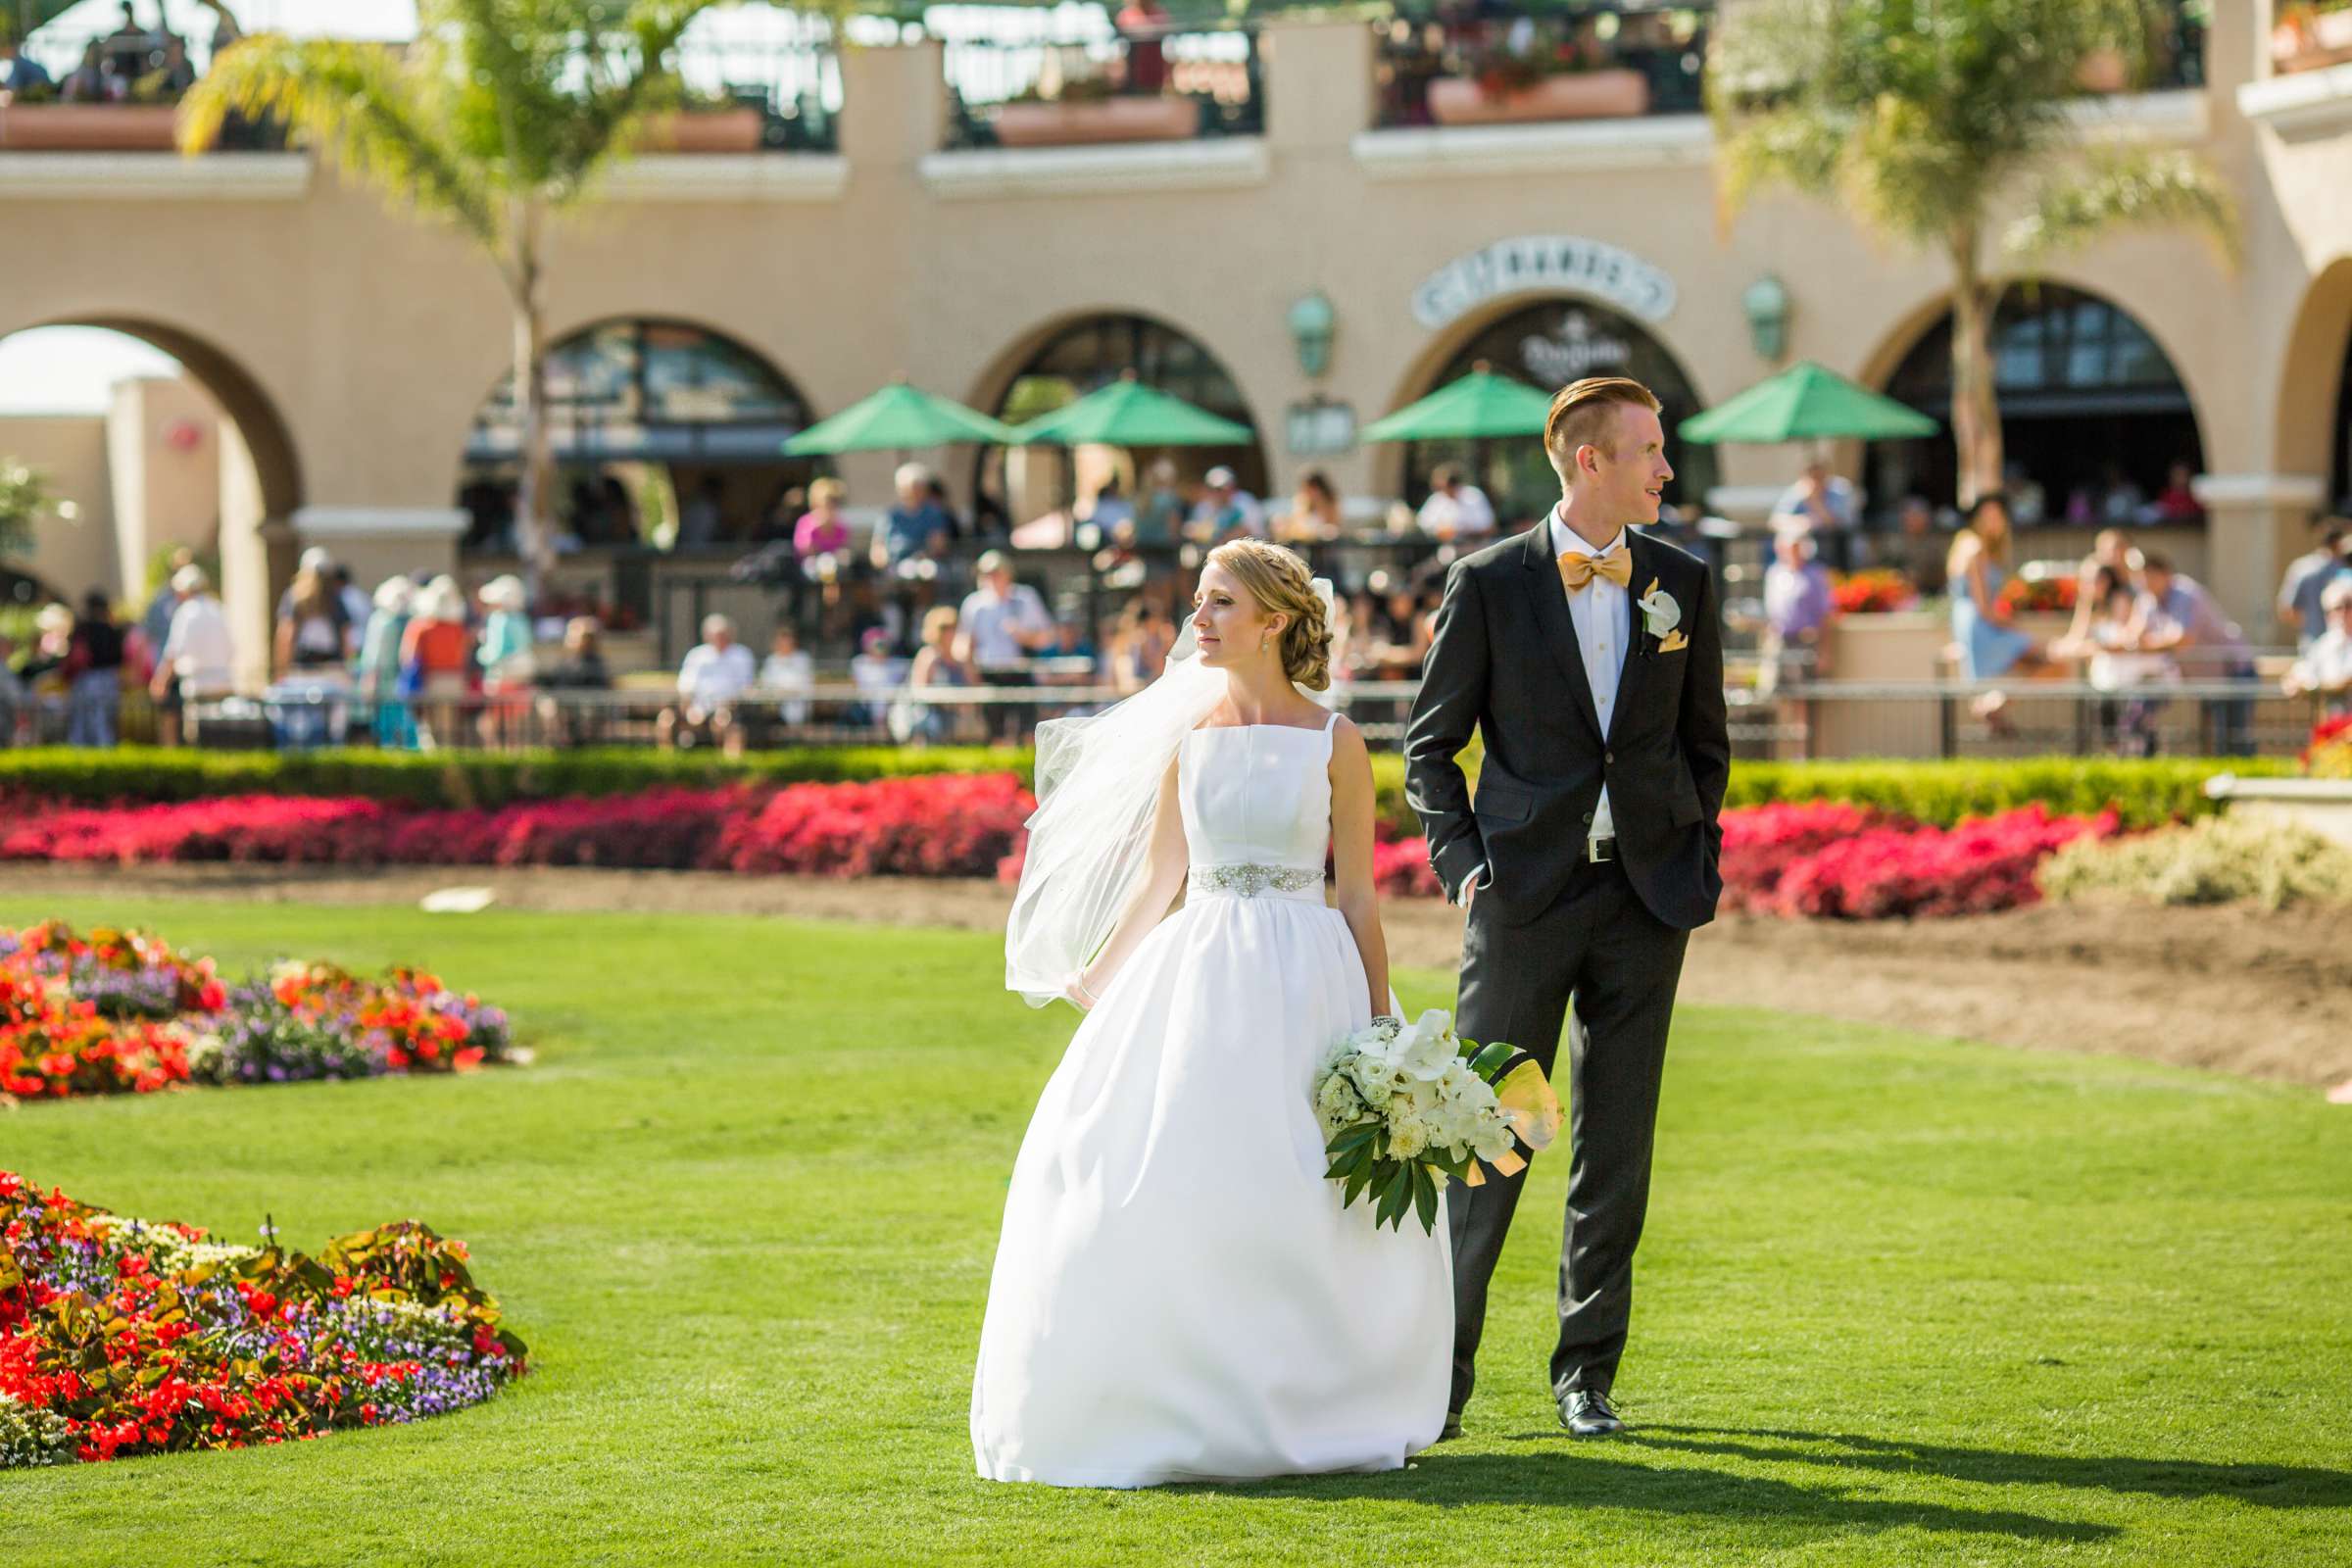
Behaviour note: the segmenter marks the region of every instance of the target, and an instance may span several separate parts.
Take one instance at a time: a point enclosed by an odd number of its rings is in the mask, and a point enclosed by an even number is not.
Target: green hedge
[[[426,754],[345,751],[220,753],[125,748],[106,752],[52,749],[0,752],[0,794],[85,803],[175,801],[242,793],[358,797],[420,806],[498,806],[520,800],[605,796],[665,786],[852,780],[940,772],[1013,770],[1029,777],[1031,754],[971,748],[898,749],[880,747],[797,750],[755,754],[733,760],[706,752],[678,754],[645,750]],[[2129,826],[2146,826],[2209,813],[2204,782],[2224,770],[2251,776],[2292,773],[2291,760],[2161,760],[2149,761],[2051,758],[2014,760],[1755,762],[1735,765],[1728,806],[1823,799],[1847,800],[1940,825],[2039,802],[2057,813],[2087,813],[2115,805]],[[1418,831],[1404,798],[1402,759],[1382,753],[1372,759],[1380,813],[1405,833]]]
[[[1934,761],[1863,760],[1801,762],[1741,762],[1735,765],[1726,804],[1732,807],[1829,799],[1875,807],[1939,826],[2037,804],[2059,814],[2092,814],[2113,805],[2128,827],[2147,827],[2212,813],[2216,806],[2203,794],[2206,781],[2226,771],[2249,777],[2292,774],[2296,764],[2289,759],[2161,759],[2142,761],[2105,759],[2037,758],[2017,760]]]

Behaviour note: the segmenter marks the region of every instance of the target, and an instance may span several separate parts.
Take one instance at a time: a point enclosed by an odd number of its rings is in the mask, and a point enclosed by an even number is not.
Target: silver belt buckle
[[[1588,861],[1594,864],[1607,863],[1615,859],[1615,836],[1594,836],[1588,839]]]

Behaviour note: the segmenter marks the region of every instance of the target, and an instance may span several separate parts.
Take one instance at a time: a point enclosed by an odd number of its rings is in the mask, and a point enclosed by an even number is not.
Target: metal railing
[[[374,700],[341,689],[196,704],[189,735],[197,746],[259,749],[349,744],[404,749],[519,749],[536,747],[695,745],[768,749],[844,744],[925,745],[1026,740],[1042,718],[1092,711],[1131,694],[1131,687],[1103,683],[1085,662],[1034,661],[1013,685],[914,687],[905,684],[903,661],[881,675],[855,682],[836,674],[789,689],[756,688],[700,712],[669,685],[600,691],[494,690],[453,699]],[[2071,681],[2012,684],[2002,715],[1990,720],[1976,711],[1987,686],[1957,682],[1879,685],[1832,682],[1785,685],[1766,699],[1743,687],[1728,691],[1734,752],[1750,760],[1822,760],[1840,757],[1942,758],[2296,755],[2325,710],[2316,698],[2289,699],[2255,681],[2197,681],[2116,692]],[[1338,683],[1327,700],[1352,718],[1375,749],[1400,750],[1417,680]]]
[[[1936,758],[2050,756],[2096,757],[2296,755],[2326,709],[2318,698],[2285,698],[2275,685],[2249,678],[2185,680],[2110,689],[2073,680],[2023,680],[1995,683],[1945,681],[1920,683],[1790,682],[1764,697],[1751,690],[1730,691],[1733,741],[1739,756],[1794,760],[1863,757]],[[1996,693],[2005,701],[1988,712],[1985,699]]]
[[[1057,8],[1041,14],[1012,8],[953,29],[934,25],[943,45],[943,72],[950,109],[945,140],[950,149],[1014,145],[1064,145],[1100,141],[1165,140],[1264,133],[1265,92],[1256,28],[1244,24],[1210,27],[1178,24],[1122,27],[1105,13]],[[1012,123],[1004,119],[1009,105],[1021,111]],[[1058,106],[1062,122],[1041,111]]]

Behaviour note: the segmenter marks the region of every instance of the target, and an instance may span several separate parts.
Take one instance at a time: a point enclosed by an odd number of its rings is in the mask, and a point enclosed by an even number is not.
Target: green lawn
[[[487,1405],[450,1418],[273,1448],[0,1475],[0,1564],[854,1563],[2352,1563],[2352,1114],[2302,1092],[2124,1061],[2031,1054],[1752,1012],[1690,1010],[1676,1036],[1624,1402],[1638,1429],[1620,1442],[1570,1446],[1543,1389],[1564,1160],[1541,1161],[1497,1288],[1469,1436],[1395,1475],[1118,1494],[982,1485],[965,1436],[969,1376],[1005,1179],[1027,1113],[1073,1023],[998,991],[1002,951],[988,936],[732,919],[79,903],[37,909],[0,899],[0,918],[147,923],[232,967],[293,951],[365,966],[417,959],[512,1007],[538,1065],[467,1078],[227,1091],[38,1106],[0,1117],[0,1162],[92,1202],[251,1239],[268,1210],[294,1246],[407,1214],[463,1238],[536,1356],[536,1374]],[[1415,1006],[1448,1000],[1446,976],[1401,977]]]

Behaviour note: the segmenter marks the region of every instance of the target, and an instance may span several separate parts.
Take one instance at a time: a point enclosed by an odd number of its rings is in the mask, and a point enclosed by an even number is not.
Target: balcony
[[[1383,129],[1633,119],[1650,115],[1692,115],[1701,111],[1706,31],[1714,17],[1714,5],[1645,5],[1638,3],[1582,13],[1482,17],[1446,21],[1402,15],[1376,24],[1376,124]]]
[[[1077,148],[1262,136],[1264,126],[1264,89],[1255,29],[1245,25],[1202,27],[1155,20],[1138,24],[1127,12],[1116,22],[1103,12],[1069,10],[1042,16],[1013,10],[984,16],[974,30],[940,34],[948,104],[946,150]]]
[[[690,29],[671,62],[687,89],[681,109],[655,119],[646,141],[648,152],[690,154],[835,151],[842,93],[839,60],[827,23],[766,8],[745,8]],[[63,22],[29,37],[24,54],[49,79],[0,94],[0,153],[171,154],[175,148],[178,101],[210,66],[213,49],[165,32],[65,31]],[[282,125],[232,119],[214,150],[230,153],[282,151],[287,143]]]

